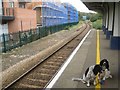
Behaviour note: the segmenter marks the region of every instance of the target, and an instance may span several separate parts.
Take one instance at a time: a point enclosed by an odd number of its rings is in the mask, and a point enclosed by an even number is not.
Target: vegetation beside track
[[[93,28],[98,29],[102,29],[102,14],[98,13],[84,13],[80,12],[79,15],[79,19],[80,21],[84,21],[88,20],[91,21],[92,25]]]

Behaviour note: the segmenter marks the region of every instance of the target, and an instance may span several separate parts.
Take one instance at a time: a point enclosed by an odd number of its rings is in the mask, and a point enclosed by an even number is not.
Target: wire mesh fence
[[[75,23],[64,24],[51,26],[47,27],[41,27],[33,29],[26,31],[20,31],[15,33],[3,34],[0,36],[0,51],[6,53],[6,52],[18,47],[20,47],[26,44],[34,41],[49,35],[50,34],[52,34],[61,30],[66,29],[64,28],[69,27],[73,25],[75,25],[79,22],[75,22]]]

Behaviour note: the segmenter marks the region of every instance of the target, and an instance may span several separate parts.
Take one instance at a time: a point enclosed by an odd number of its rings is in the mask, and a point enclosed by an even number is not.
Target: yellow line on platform
[[[100,41],[99,30],[97,30],[97,45],[96,58],[96,64],[99,64],[100,62]],[[100,83],[98,83],[98,76],[96,80],[98,84],[95,86],[95,90],[100,90],[101,86],[100,87]]]

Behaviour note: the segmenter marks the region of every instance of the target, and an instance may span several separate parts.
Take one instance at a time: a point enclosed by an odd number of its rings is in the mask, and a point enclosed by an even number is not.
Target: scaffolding
[[[40,2],[35,2],[33,3],[32,1],[31,5],[29,2],[28,7],[29,8],[36,10],[37,16],[37,25],[40,26],[45,27],[45,26],[49,27],[47,26],[52,26],[64,24],[78,22],[78,12],[71,4],[65,3],[62,4],[60,1],[61,0],[40,0]]]
[[[42,2],[42,13],[41,17],[43,22],[42,21],[42,26],[51,26],[63,24],[68,23],[67,18],[67,11],[64,6],[59,3],[55,2],[51,3],[52,2]]]
[[[63,3],[61,4],[65,6],[64,7],[67,9],[68,15],[68,23],[78,22],[78,12],[75,7],[74,8],[71,4],[67,3]]]

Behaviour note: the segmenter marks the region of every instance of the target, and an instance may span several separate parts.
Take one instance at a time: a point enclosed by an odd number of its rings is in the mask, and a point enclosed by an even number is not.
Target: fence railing
[[[3,16],[14,16],[14,9],[12,8],[4,8],[6,7],[2,8],[3,14]]]
[[[3,34],[0,36],[0,45],[1,43],[0,51],[4,52],[5,54],[8,50],[9,51],[15,48],[20,47],[26,44],[34,41],[46,36],[50,34],[52,34],[59,31],[67,28],[73,25],[77,24],[77,22],[75,23],[73,23],[58,25],[46,27],[41,27],[34,29],[33,29],[26,31],[20,31],[15,33]]]

